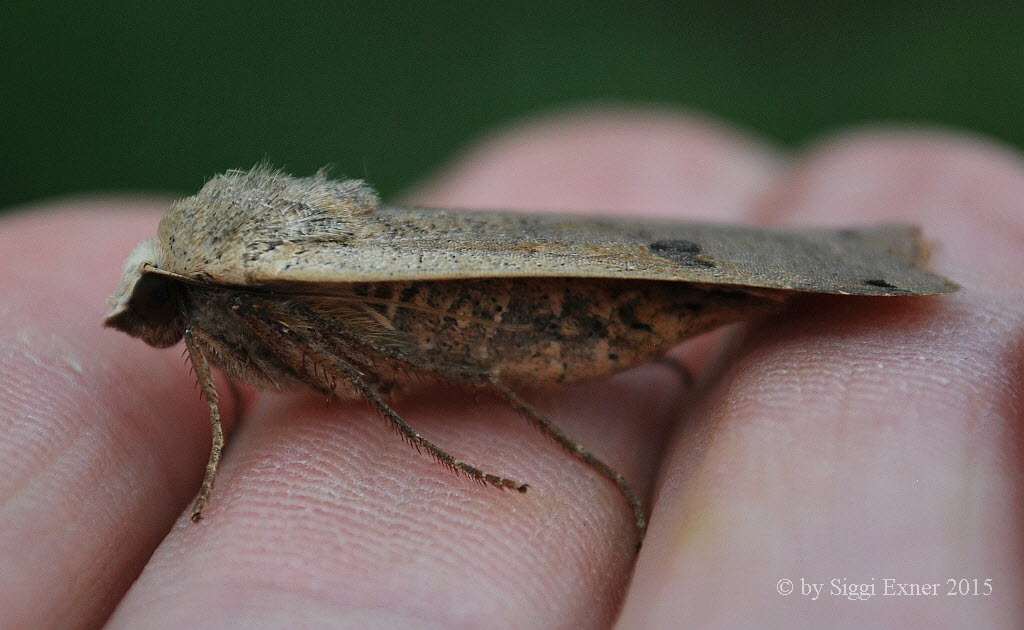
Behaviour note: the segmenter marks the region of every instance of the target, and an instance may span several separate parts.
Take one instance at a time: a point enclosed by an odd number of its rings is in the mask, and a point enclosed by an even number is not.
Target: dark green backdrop
[[[578,2],[335,2],[314,6],[288,2],[108,2],[90,9],[83,3],[7,4],[0,12],[2,146],[7,158],[0,194],[0,207],[56,194],[103,189],[149,189],[180,193],[194,191],[211,173],[268,159],[298,174],[332,162],[337,173],[367,178],[387,195],[414,181],[479,133],[517,117],[593,100],[658,103],[700,109],[791,145],[852,123],[887,120],[918,121],[959,126],[1024,147],[1024,3],[901,2],[793,3],[784,8],[753,2],[721,2],[686,5]]]

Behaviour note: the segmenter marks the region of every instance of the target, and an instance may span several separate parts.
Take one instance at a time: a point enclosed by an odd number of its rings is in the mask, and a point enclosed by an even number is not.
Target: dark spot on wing
[[[679,255],[683,254],[690,255],[697,255],[702,251],[700,246],[693,242],[685,240],[661,240],[652,242],[649,246],[652,251],[660,255],[668,254],[671,255]]]
[[[866,285],[871,286],[888,289],[897,289],[899,288],[884,280],[880,279],[865,279],[861,282]]]
[[[660,240],[649,243],[649,248],[651,252],[678,264],[693,267],[715,268],[717,266],[714,261],[701,256],[702,248],[695,242],[678,239],[676,240]]]

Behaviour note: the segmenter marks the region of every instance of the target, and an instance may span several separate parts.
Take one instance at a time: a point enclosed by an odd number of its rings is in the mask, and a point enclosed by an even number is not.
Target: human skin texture
[[[955,294],[927,299],[801,297],[780,313],[690,341],[671,353],[698,377],[690,388],[670,363],[651,364],[606,380],[526,397],[630,480],[651,507],[650,529],[639,556],[634,550],[633,519],[613,486],[550,443],[498,400],[433,387],[401,400],[398,409],[416,429],[459,457],[531,484],[525,496],[474,485],[408,448],[361,402],[331,403],[310,392],[232,392],[220,379],[224,416],[232,432],[212,502],[198,525],[187,519],[210,444],[207,411],[177,350],[158,350],[98,325],[129,249],[153,232],[168,200],[96,197],[35,205],[0,219],[0,313],[0,551],[0,627],[138,627],[581,628],[892,627],[1001,628],[1022,626],[1024,439],[1024,165],[1017,154],[973,137],[903,128],[861,130],[826,139],[793,156],[697,117],[647,110],[577,111],[514,128],[484,141],[401,201],[427,206],[607,210],[639,216],[776,224],[847,225],[892,221],[918,223],[934,246],[930,267],[964,287]],[[940,585],[937,596],[884,596],[884,579]],[[876,596],[863,602],[829,594],[831,580],[876,584]],[[947,596],[949,579],[991,579],[991,595]],[[826,584],[817,600],[801,595],[801,582]],[[797,591],[780,596],[779,582],[789,579]]]

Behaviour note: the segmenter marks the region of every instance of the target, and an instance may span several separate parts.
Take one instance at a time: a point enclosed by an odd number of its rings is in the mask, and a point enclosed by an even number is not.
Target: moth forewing
[[[375,193],[359,180],[331,181],[322,172],[311,178],[296,178],[262,167],[215,176],[194,196],[172,203],[154,238],[137,247],[128,261],[105,323],[162,348],[183,338],[211,409],[214,446],[193,515],[197,520],[212,488],[222,443],[216,394],[207,364],[215,364],[232,377],[275,387],[305,386],[332,396],[351,395],[367,399],[405,438],[454,471],[495,487],[525,490],[527,485],[481,470],[454,457],[418,434],[388,403],[388,393],[423,376],[489,390],[497,394],[562,447],[618,486],[632,508],[641,539],[647,522],[640,500],[620,475],[555,426],[510,389],[597,379],[657,358],[676,343],[717,326],[772,310],[794,292],[918,296],[954,291],[957,285],[922,268],[924,252],[916,227],[896,226],[838,229],[776,229],[696,223],[653,222],[608,218],[380,206]]]

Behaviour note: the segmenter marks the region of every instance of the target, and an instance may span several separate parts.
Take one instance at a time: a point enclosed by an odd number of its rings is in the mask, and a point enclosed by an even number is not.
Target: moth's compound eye
[[[146,322],[155,325],[167,324],[178,318],[180,311],[179,299],[180,289],[176,281],[153,274],[145,274],[138,280],[129,303],[131,309],[142,319]]]
[[[160,348],[172,346],[182,338],[184,331],[181,300],[183,293],[182,285],[172,279],[149,273],[140,275],[128,288],[129,294],[126,303],[116,304],[113,311],[104,321],[105,325],[142,339],[151,345]]]

